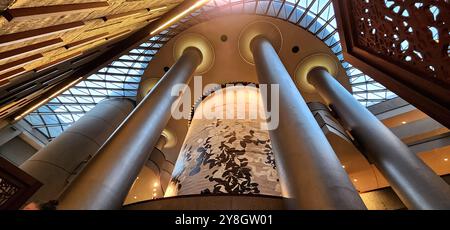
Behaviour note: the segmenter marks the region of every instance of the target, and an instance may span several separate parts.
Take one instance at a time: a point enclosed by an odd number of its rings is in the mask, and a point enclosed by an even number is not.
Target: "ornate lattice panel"
[[[396,0],[333,0],[340,37],[343,42],[343,53],[346,61],[367,74],[393,92],[446,126],[450,127],[450,53],[449,49],[450,41],[449,27],[450,21],[450,4],[448,0],[420,0],[416,1]]]
[[[449,33],[450,13],[450,3],[446,0],[409,1],[401,0],[388,0],[384,1],[364,0],[352,0],[353,22],[356,30],[354,30],[357,45],[361,48],[363,47],[368,51],[388,60],[403,66],[411,71],[418,73],[421,76],[429,78],[435,78],[450,84],[450,62],[449,51],[450,37]]]
[[[38,181],[15,166],[6,160],[0,157],[0,210],[11,209],[17,209],[21,207],[39,188],[42,184]]]
[[[0,178],[0,207],[4,206],[15,194],[19,191],[19,188],[14,184],[4,178]]]

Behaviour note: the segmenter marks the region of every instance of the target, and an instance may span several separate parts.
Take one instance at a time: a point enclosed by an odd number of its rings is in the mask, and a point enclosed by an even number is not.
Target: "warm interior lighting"
[[[359,181],[357,179],[353,179],[354,183],[355,182]]]
[[[341,167],[345,169],[347,167],[345,165],[341,165],[343,166]]]
[[[137,199],[137,196],[134,196],[134,199]]]
[[[156,181],[154,184],[154,187],[157,187],[158,185],[158,183]]]
[[[444,161],[448,161],[448,158],[444,158]]]
[[[14,118],[14,121],[20,120],[21,119],[28,114],[49,101],[60,94],[64,91],[68,89],[78,83],[82,78],[83,77],[80,77],[56,92],[51,95],[46,99],[40,102],[24,112]]]
[[[164,7],[153,8],[155,9],[150,9],[149,12],[153,12],[165,9],[168,7],[166,6],[162,6]]]
[[[149,34],[153,35],[157,33],[157,32],[165,28],[173,23],[182,17],[194,10],[201,6],[209,1],[210,0],[200,0],[198,1],[187,9],[173,17],[154,30]]]
[[[156,193],[153,193],[153,196],[156,196]]]
[[[408,123],[405,121],[400,122],[403,124],[404,124]]]
[[[156,188],[154,188],[153,191],[156,192]]]

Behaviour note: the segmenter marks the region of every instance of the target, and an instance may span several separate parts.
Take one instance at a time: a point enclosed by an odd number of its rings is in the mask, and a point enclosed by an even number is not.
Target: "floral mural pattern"
[[[259,123],[255,120],[194,120],[187,135],[179,157],[175,167],[171,183],[175,189],[177,195],[221,193],[236,194],[261,194],[281,196],[280,187],[268,131],[260,130]]]

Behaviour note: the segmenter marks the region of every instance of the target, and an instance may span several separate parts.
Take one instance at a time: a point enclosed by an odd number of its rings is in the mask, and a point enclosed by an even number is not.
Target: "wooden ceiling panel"
[[[27,82],[38,81],[50,71],[52,74],[48,80],[52,82],[62,74],[76,67],[73,61],[93,53],[100,54],[106,52],[116,43],[133,33],[146,26],[184,1],[180,0],[38,0],[10,0],[6,11],[1,11],[1,8],[6,0],[0,0],[0,73],[3,80],[0,80],[0,90],[6,83],[9,88],[26,88]],[[84,61],[81,65],[87,65]]]
[[[69,52],[69,50],[58,49],[58,44],[46,47],[38,47],[40,44],[50,40],[60,38],[65,42],[59,46],[73,49],[75,45],[85,50],[95,48],[92,44],[101,45],[108,40],[103,39],[107,33],[111,35],[124,30],[124,28],[134,31],[148,24],[147,20],[155,18],[176,6],[180,1],[166,1],[144,0],[137,1],[115,0],[42,0],[38,1],[32,0],[17,0],[4,12],[0,18],[0,54],[15,54],[8,58],[4,57],[0,61],[0,66],[13,62],[19,62],[30,55],[43,54],[44,58],[26,65],[26,69],[43,65],[47,61],[51,62],[53,55],[57,52]],[[27,50],[24,54],[13,52],[16,50]],[[28,47],[37,47],[34,51]],[[93,38],[99,41],[90,40]]]
[[[6,19],[2,16],[3,23],[1,31],[0,29],[0,35],[20,32],[32,30],[37,28],[41,28],[69,23],[79,21],[85,21],[88,17],[90,13],[88,11],[83,13],[54,17],[45,17],[37,19],[32,19],[24,21],[10,22],[4,22]]]
[[[15,33],[0,35],[0,47],[20,43],[31,40],[46,36],[62,33],[68,31],[74,30],[84,26],[84,24],[81,20],[77,22],[63,24],[41,28]]]
[[[56,39],[52,39],[37,43],[10,50],[3,52],[0,53],[0,62],[3,63],[8,63],[25,57],[31,55],[41,52],[44,50],[49,49],[63,45],[63,42],[61,38],[54,38]]]
[[[0,53],[1,53],[17,49],[24,47],[29,46],[40,43],[50,40],[59,38],[60,36],[57,34],[52,34],[54,35],[45,36],[37,38],[22,42],[4,46],[0,46]],[[0,64],[1,63],[4,61],[0,60]]]

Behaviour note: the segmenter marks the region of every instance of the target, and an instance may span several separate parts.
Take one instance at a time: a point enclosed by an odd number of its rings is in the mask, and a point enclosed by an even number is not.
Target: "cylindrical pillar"
[[[133,183],[125,200],[124,204],[134,203],[146,200],[158,198],[163,196],[166,188],[170,180],[170,178],[173,168],[173,163],[167,161],[163,152],[162,152],[167,142],[167,138],[163,135],[161,135],[155,146],[152,150],[149,158],[144,165]]]
[[[365,209],[365,206],[341,165],[335,153],[311,113],[308,107],[270,42],[262,36],[256,36],[251,43],[251,48],[260,84],[274,84],[278,84],[280,89],[279,98],[279,125],[277,129],[271,130],[269,132],[275,155],[275,161],[277,166],[283,193],[292,199],[290,207],[298,209]],[[271,99],[262,98],[266,101]]]
[[[134,109],[134,102],[127,99],[110,99],[101,102],[98,104],[70,127],[20,166],[20,168],[43,183],[43,186],[32,196],[30,200],[43,202],[57,198],[70,181],[83,167],[104,143],[107,139],[128,115]]]
[[[268,131],[264,128],[267,124],[263,115],[264,109],[259,89],[254,86],[232,85],[228,83],[226,87],[216,90],[203,99],[195,108],[188,131],[178,157],[171,181],[164,197],[198,194],[247,194],[280,196],[281,192]]]
[[[155,146],[155,148],[159,149],[161,151],[163,150],[165,145],[166,145],[167,141],[166,137],[162,135],[161,135],[158,140]]]
[[[123,202],[133,182],[149,156],[171,116],[171,107],[177,98],[171,95],[172,87],[178,84],[187,84],[196,68],[202,62],[202,53],[196,48],[188,47],[178,60],[162,78],[159,82],[101,148],[97,154],[78,177],[74,181],[63,194],[60,200],[60,209],[119,209]]]
[[[319,93],[330,105],[351,132],[354,137],[382,173],[386,178],[396,193],[409,209],[450,209],[450,187],[437,175],[415,155],[409,150],[407,146],[386,127],[371,113],[364,107],[324,69],[319,67],[314,69],[308,73],[308,80],[316,89]]]
[[[159,176],[160,185],[159,186],[161,190],[161,195],[163,195],[170,181],[172,172],[174,167],[173,163],[167,160],[163,152],[165,146],[167,142],[167,138],[164,136],[162,134],[151,154],[149,161],[154,164],[158,168],[157,173]]]

